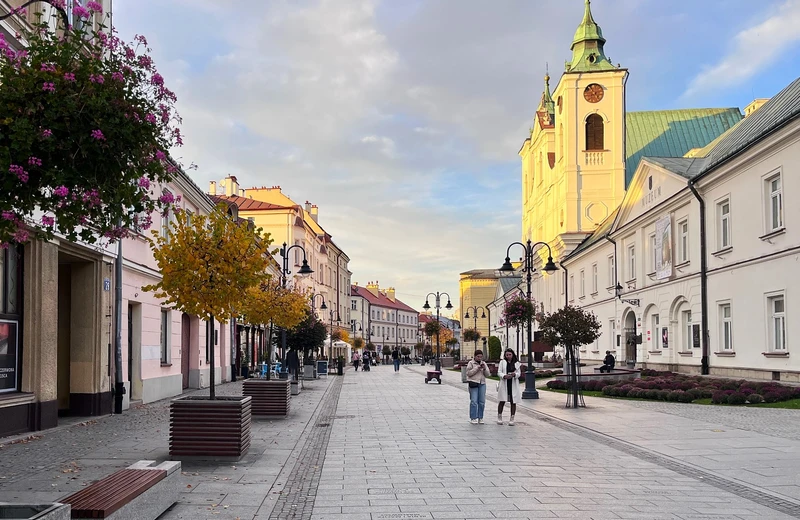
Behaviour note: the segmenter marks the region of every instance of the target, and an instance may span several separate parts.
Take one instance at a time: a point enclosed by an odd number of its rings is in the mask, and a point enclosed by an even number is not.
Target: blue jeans
[[[396,360],[393,360],[394,365],[394,369],[395,371],[399,371],[400,365],[400,360],[398,359],[394,359]]]
[[[469,388],[470,402],[470,419],[483,419],[484,415],[486,392],[486,384],[482,384],[475,388]]]

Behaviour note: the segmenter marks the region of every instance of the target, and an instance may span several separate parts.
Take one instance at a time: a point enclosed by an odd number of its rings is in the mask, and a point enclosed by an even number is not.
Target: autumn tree
[[[299,324],[305,316],[308,308],[308,300],[304,294],[297,290],[283,287],[278,280],[268,279],[259,284],[248,289],[242,304],[240,314],[245,322],[255,325],[265,326],[269,325],[269,333],[267,341],[268,348],[267,359],[272,360],[272,337],[273,327],[292,328]],[[268,233],[263,235],[269,237]]]
[[[353,348],[356,350],[362,350],[364,346],[364,339],[362,338],[355,338],[353,341]]]
[[[577,350],[582,346],[593,343],[600,335],[600,323],[595,315],[578,307],[568,305],[553,313],[543,313],[537,318],[542,339],[546,343],[553,346],[562,346],[565,350],[565,357],[569,367],[569,388],[568,407],[570,396],[572,399],[572,405],[577,408],[579,396],[579,385],[577,376],[578,362]]]
[[[323,346],[327,335],[327,327],[309,310],[307,310],[304,317],[299,324],[287,330],[287,347],[293,350],[304,352],[304,359],[310,359],[308,355],[309,351],[315,352]]]
[[[222,321],[238,316],[242,309],[242,302],[249,289],[265,281],[269,254],[269,240],[262,239],[259,235],[260,230],[255,230],[246,223],[236,223],[227,215],[225,205],[220,205],[214,209],[208,217],[201,215],[189,215],[185,212],[177,212],[174,225],[170,227],[166,235],[160,235],[154,230],[148,241],[162,276],[158,283],[142,287],[146,291],[151,291],[167,305],[186,313],[209,320],[213,329],[215,319]],[[213,333],[207,339],[211,353],[210,388],[211,399],[215,399],[214,380],[214,354]]]

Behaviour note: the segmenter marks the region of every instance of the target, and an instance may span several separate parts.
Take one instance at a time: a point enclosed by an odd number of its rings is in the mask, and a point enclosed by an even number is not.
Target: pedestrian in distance
[[[352,362],[356,372],[358,370],[360,362],[360,355],[358,351],[355,351],[352,356]]]
[[[600,368],[600,373],[606,372],[610,372],[614,369],[615,365],[615,359],[610,350],[606,350],[606,355],[604,359],[604,363]]]
[[[480,350],[476,350],[473,359],[469,361],[466,372],[470,398],[470,422],[473,424],[484,424],[484,415],[486,391],[486,377],[490,376],[490,371],[487,365],[483,360],[483,352]]]
[[[500,379],[497,385],[498,397],[498,412],[497,423],[503,425],[503,411],[505,403],[508,402],[510,406],[510,419],[508,425],[515,426],[515,415],[517,403],[521,398],[519,379],[521,375],[521,365],[518,361],[516,354],[512,349],[507,349],[504,354],[504,359],[500,361],[498,368],[497,374]]]
[[[363,362],[363,371],[370,371],[371,360],[370,359],[370,352],[368,351],[364,351],[362,358]]]
[[[399,372],[400,368],[400,355],[399,351],[397,347],[395,347],[391,354],[393,362],[395,372]]]

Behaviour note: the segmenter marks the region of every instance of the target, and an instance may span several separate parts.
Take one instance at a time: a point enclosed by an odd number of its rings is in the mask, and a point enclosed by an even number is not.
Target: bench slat
[[[106,518],[126,504],[166,477],[167,472],[163,470],[147,469],[125,469],[114,473],[67,497],[61,501],[72,505],[72,518]]]

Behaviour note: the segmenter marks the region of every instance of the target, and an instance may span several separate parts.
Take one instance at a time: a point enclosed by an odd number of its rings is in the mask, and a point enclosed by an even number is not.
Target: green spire
[[[605,56],[603,46],[606,41],[598,24],[594,21],[591,11],[590,0],[585,0],[585,10],[583,18],[575,33],[571,47],[573,54],[571,62],[566,63],[566,72],[586,72],[612,70],[616,68]]]
[[[555,115],[555,105],[551,95],[549,83],[550,77],[547,73],[544,78],[544,91],[542,97],[541,104],[542,108],[550,114]]]

